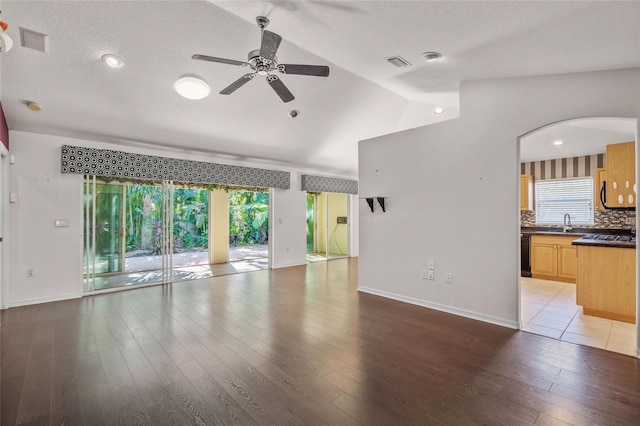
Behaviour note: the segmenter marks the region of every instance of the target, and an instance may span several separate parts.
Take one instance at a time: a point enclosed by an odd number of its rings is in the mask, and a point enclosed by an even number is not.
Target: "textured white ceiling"
[[[302,1],[286,2],[264,1],[160,1],[156,2],[72,1],[16,2],[2,1],[2,18],[10,24],[8,32],[17,42],[19,26],[49,34],[51,51],[46,54],[18,46],[1,57],[1,98],[10,129],[85,138],[124,144],[150,144],[171,149],[215,153],[227,158],[348,176],[357,175],[357,142],[361,139],[457,117],[459,81],[640,66],[640,2],[552,2]],[[247,71],[233,66],[191,60],[194,53],[244,60],[248,52],[259,47],[259,31],[254,22],[258,14],[271,18],[269,29],[285,38],[277,55],[282,63],[329,64],[332,74],[327,78],[285,75],[281,78],[297,98],[291,103],[283,104],[262,78],[256,78],[229,97],[216,94]],[[212,94],[202,101],[190,101],[177,96],[172,86],[178,76],[196,74],[211,84]],[[117,70],[106,68],[99,58],[105,53],[119,54],[126,66]],[[413,67],[393,68],[384,59],[397,53],[411,62]],[[427,64],[420,54],[433,49],[445,55],[441,62]],[[33,113],[24,106],[28,100],[43,104],[42,112]],[[446,106],[445,114],[438,116],[431,112],[436,105]],[[302,112],[295,120],[286,115],[292,108]]]

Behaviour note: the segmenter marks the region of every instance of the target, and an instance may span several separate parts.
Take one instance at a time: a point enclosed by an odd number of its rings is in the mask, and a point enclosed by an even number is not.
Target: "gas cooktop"
[[[592,241],[615,242],[625,242],[636,243],[636,237],[631,235],[620,235],[598,234],[587,234],[582,237],[581,240],[586,241]]]

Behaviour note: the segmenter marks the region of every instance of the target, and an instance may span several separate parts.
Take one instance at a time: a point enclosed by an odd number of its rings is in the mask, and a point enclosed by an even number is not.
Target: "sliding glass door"
[[[122,185],[114,185],[95,183],[86,185],[85,198],[85,218],[90,219],[85,221],[86,237],[84,243],[84,269],[85,275],[91,271],[97,274],[119,273],[124,271],[124,254],[122,232],[122,215],[124,203],[124,193]]]
[[[85,232],[84,237],[84,291],[92,291],[138,284],[144,284],[170,281],[173,266],[174,240],[174,188],[172,182],[165,182],[161,185],[133,185],[113,183],[100,183],[93,177],[86,177],[85,182],[84,209]],[[192,215],[181,211],[183,217]]]

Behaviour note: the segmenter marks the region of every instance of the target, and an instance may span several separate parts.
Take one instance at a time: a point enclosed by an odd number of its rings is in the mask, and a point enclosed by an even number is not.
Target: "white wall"
[[[516,328],[518,324],[519,242],[519,180],[518,137],[549,123],[580,117],[620,117],[637,118],[640,114],[640,69],[469,82],[461,85],[461,118],[359,142],[359,174],[360,196],[387,196],[388,212],[370,212],[364,201],[360,199],[360,237],[359,290],[435,308]],[[435,281],[420,279],[428,259],[435,260]],[[444,284],[446,272],[453,273],[453,284]]]
[[[306,191],[301,191],[300,173],[291,173],[291,190],[274,189],[272,225],[273,231],[273,254],[272,267],[276,268],[306,264]]]
[[[10,192],[18,194],[17,202],[10,204],[9,212],[10,230],[10,276],[7,294],[9,306],[14,306],[77,297],[81,296],[82,284],[82,239],[83,231],[82,214],[83,180],[81,175],[64,175],[60,173],[60,146],[72,140],[49,139],[44,136],[11,131],[11,136],[16,142],[11,144],[11,154],[15,156],[15,164],[10,165]],[[69,219],[69,228],[54,228],[55,219]],[[34,277],[27,277],[28,268],[34,271]]]
[[[353,194],[349,196],[349,212],[348,217],[350,232],[349,249],[349,253],[350,257],[359,257],[359,199],[357,194]]]
[[[264,168],[266,165],[221,160],[213,156],[208,157],[200,154],[165,152],[145,147],[129,147],[99,142],[15,131],[11,131],[11,154],[16,156],[16,163],[10,166],[10,191],[18,194],[18,202],[10,205],[9,211],[10,233],[9,254],[11,267],[7,298],[9,307],[82,296],[82,254],[83,218],[82,213],[83,179],[81,175],[61,174],[60,169],[61,146],[65,144],[103,149],[112,149],[135,153],[164,156]],[[306,264],[306,192],[300,191],[300,174],[306,170],[298,171],[283,169],[292,173],[291,190],[273,189],[272,252],[272,268]],[[54,228],[54,219],[68,219],[70,227],[66,228]],[[27,278],[27,269],[33,269],[34,277]]]

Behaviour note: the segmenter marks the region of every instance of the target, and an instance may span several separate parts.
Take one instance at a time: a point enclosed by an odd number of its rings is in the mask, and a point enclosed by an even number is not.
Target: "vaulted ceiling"
[[[0,57],[1,80],[0,95],[10,129],[112,142],[117,144],[161,146],[168,150],[214,153],[224,159],[249,161],[267,166],[291,167],[344,176],[357,176],[357,142],[362,139],[458,117],[458,86],[461,81],[624,68],[640,66],[640,2],[542,2],[312,1],[121,1],[2,1],[2,16],[16,45]],[[284,37],[276,56],[283,63],[330,65],[331,73],[328,78],[281,74],[281,79],[297,98],[284,104],[260,75],[228,97],[216,93],[247,72],[240,67],[190,59],[195,53],[246,61],[248,52],[260,46],[260,32],[254,20],[260,14],[272,20],[268,29]],[[207,98],[198,101],[183,99],[172,89],[176,78],[191,74],[206,80],[213,90]],[[48,34],[50,52],[46,53],[20,46],[19,27]],[[100,58],[107,53],[117,54],[124,62],[122,69],[107,68]],[[402,68],[393,67],[385,59],[398,54],[413,65]],[[427,62],[422,53],[435,50],[443,55],[439,62]],[[41,103],[43,110],[35,113],[25,107],[29,101]],[[287,115],[293,109],[301,112],[294,120]],[[436,105],[444,108],[444,114],[433,114]]]

